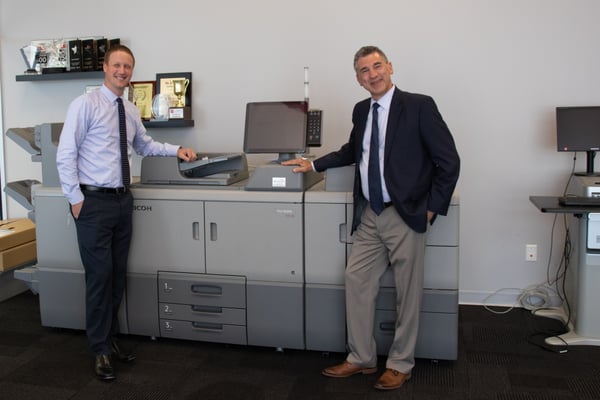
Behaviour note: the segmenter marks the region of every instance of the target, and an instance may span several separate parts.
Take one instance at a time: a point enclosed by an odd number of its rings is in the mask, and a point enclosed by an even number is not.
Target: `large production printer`
[[[140,182],[132,185],[134,234],[131,246],[126,294],[119,315],[122,333],[126,334],[268,347],[338,352],[346,352],[344,269],[352,243],[350,232],[352,213],[352,167],[329,170],[326,174],[300,175],[291,173],[291,167],[248,168],[245,153],[201,156],[199,164],[192,168],[173,157],[147,157],[142,160]],[[27,181],[31,194],[30,216],[36,223],[38,261],[36,265],[19,270],[15,275],[39,295],[41,319],[44,326],[78,329],[85,329],[84,272],[78,253],[74,222],[58,183],[55,158],[61,124],[42,124],[33,128],[12,130],[8,136],[19,142],[30,142],[33,135],[39,146],[21,145],[32,153],[32,160],[42,160],[43,182]],[[455,195],[447,217],[439,217],[428,233],[425,257],[425,286],[416,356],[422,358],[455,360],[458,352],[458,303],[459,203]],[[393,337],[395,316],[393,279],[390,272],[383,277],[377,304],[375,328],[378,353],[386,355]],[[277,174],[278,188],[270,188],[263,174]],[[292,186],[281,188],[282,175]]]

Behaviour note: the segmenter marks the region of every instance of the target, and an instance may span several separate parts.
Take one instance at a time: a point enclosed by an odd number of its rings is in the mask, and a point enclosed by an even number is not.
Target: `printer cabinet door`
[[[249,280],[299,283],[303,281],[303,238],[302,203],[254,202],[216,202],[206,201],[206,239],[207,273],[245,276]]]
[[[133,224],[133,234],[129,260],[129,272],[144,273],[155,273],[159,271],[164,271],[194,273],[205,273],[204,240],[204,205],[202,201],[158,200],[136,199],[134,201]]]

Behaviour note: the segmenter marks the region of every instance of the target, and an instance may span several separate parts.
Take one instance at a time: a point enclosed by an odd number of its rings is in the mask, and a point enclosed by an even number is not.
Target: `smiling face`
[[[393,68],[391,63],[383,56],[378,52],[374,52],[358,58],[355,64],[356,77],[359,84],[369,92],[374,100],[377,100],[393,87],[391,76],[393,73]]]
[[[118,96],[122,96],[126,87],[128,87],[133,72],[134,64],[134,60],[132,56],[126,52],[121,50],[117,50],[109,54],[109,57],[105,61],[103,65],[103,70],[105,74],[105,85],[114,93]]]

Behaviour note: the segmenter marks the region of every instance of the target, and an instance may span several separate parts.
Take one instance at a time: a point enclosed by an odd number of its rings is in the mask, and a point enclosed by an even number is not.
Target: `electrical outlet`
[[[528,261],[537,261],[537,245],[535,244],[526,244],[526,251],[525,260]]]

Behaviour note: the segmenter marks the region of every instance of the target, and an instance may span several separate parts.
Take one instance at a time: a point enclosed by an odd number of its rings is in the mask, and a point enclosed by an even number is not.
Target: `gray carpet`
[[[542,347],[544,337],[561,332],[562,328],[557,321],[536,317],[526,310],[516,309],[505,315],[493,314],[479,306],[460,306],[459,360],[455,361],[418,360],[411,380],[397,391],[381,392],[371,388],[378,375],[357,376],[346,379],[332,379],[319,375],[322,368],[342,361],[345,355],[293,350],[278,352],[273,349],[162,339],[154,341],[147,337],[124,336],[120,345],[135,352],[137,359],[132,365],[116,364],[117,379],[109,383],[98,381],[93,374],[93,359],[88,350],[84,332],[41,327],[38,298],[29,292],[0,303],[0,400],[53,399],[161,399],[246,400],[365,399],[548,400],[600,399],[600,347],[586,346],[572,346],[563,354]],[[384,359],[380,359],[380,367],[384,369]]]

